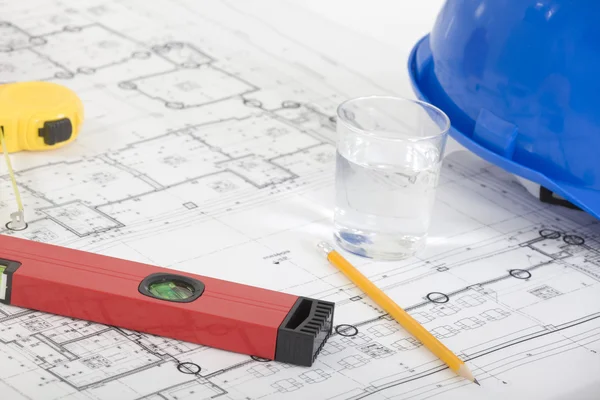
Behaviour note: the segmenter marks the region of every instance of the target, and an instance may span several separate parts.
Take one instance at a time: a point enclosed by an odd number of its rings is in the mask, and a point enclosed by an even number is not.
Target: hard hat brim
[[[470,139],[470,135],[458,129],[452,124],[453,118],[452,113],[432,101],[426,93],[426,83],[420,79],[421,71],[421,66],[431,62],[431,52],[429,46],[429,34],[421,38],[411,50],[408,60],[408,72],[413,91],[420,100],[433,104],[447,113],[452,125],[448,134],[467,149],[487,161],[509,172],[536,183],[559,195],[570,202],[596,218],[600,219],[600,191],[577,187],[565,182],[554,180],[535,170],[522,165],[504,157],[492,151]]]

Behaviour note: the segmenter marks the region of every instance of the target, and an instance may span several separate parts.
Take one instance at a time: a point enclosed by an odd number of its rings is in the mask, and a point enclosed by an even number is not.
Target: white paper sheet
[[[20,153],[12,156],[29,226],[13,235],[336,302],[335,332],[311,368],[296,367],[106,326],[0,305],[0,398],[12,400],[198,400],[215,398],[232,400],[317,399],[576,399],[598,398],[600,382],[600,248],[598,223],[582,213],[539,204],[510,176],[467,153],[449,154],[442,174],[429,245],[419,257],[394,264],[347,257],[468,363],[482,387],[460,380],[330,266],[315,249],[316,242],[331,237],[332,191],[334,165],[335,107],[345,98],[385,90],[380,85],[279,30],[267,13],[278,13],[325,42],[340,28],[285,2],[147,1],[50,1],[3,2],[0,29],[0,81],[45,79],[76,89],[86,108],[85,125],[76,143],[51,153]],[[0,217],[7,222],[16,205],[4,167],[0,195]],[[347,31],[335,51],[350,54],[353,43],[364,39]]]

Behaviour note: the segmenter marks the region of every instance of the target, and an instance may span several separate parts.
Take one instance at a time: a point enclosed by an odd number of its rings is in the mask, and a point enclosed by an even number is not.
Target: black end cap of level
[[[333,329],[334,303],[300,296],[278,329],[275,357],[275,361],[301,366],[311,366],[327,340],[332,333]]]
[[[54,145],[54,144],[69,140],[72,134],[73,130],[72,124],[69,118],[63,118],[63,119],[45,122],[43,128],[40,128],[38,131],[39,136],[44,138],[44,143],[48,145]]]
[[[0,266],[6,267],[3,272],[6,276],[6,290],[4,298],[0,299],[0,303],[2,303],[10,305],[12,289],[12,277],[13,275],[21,265],[21,263],[16,261],[0,258]]]

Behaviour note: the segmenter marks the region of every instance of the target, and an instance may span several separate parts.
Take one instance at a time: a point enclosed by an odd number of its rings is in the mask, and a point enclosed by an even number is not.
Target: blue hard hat
[[[600,0],[450,0],[444,4],[430,33],[421,39],[411,51],[408,66],[413,88],[417,96],[443,110],[451,120],[451,136],[472,152],[507,171],[539,185],[541,200],[567,205],[585,211],[600,219]]]

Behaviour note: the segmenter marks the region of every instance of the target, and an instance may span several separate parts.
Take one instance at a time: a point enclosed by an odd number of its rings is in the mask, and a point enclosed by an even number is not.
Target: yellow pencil
[[[480,385],[471,372],[467,365],[438,340],[419,323],[400,307],[381,290],[353,266],[327,242],[322,242],[317,245],[326,255],[328,260],[384,310],[391,316],[405,329],[410,333],[434,354],[460,376],[473,382]]]

